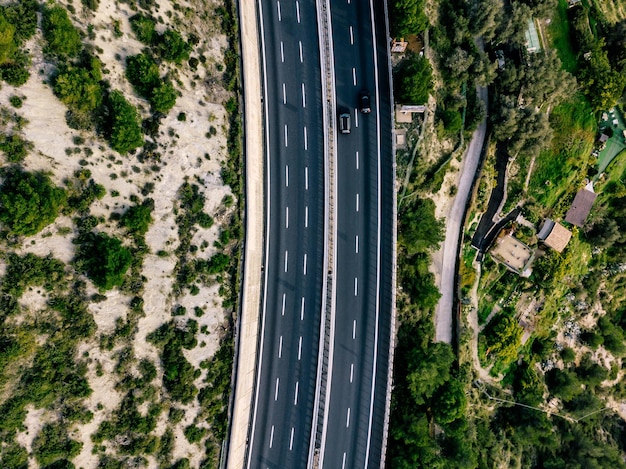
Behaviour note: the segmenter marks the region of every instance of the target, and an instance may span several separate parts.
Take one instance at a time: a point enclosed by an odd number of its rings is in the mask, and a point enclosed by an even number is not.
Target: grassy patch
[[[550,122],[555,132],[550,147],[539,155],[536,159],[529,186],[529,195],[534,196],[537,201],[548,208],[552,208],[565,196],[576,189],[586,176],[596,131],[596,123],[591,109],[588,103],[581,94],[576,94],[573,98],[555,107],[550,116]]]
[[[565,70],[571,73],[575,72],[578,66],[576,53],[573,49],[570,39],[570,31],[568,18],[567,14],[568,4],[567,0],[559,0],[558,7],[553,14],[552,21],[548,29],[551,44],[556,50]]]

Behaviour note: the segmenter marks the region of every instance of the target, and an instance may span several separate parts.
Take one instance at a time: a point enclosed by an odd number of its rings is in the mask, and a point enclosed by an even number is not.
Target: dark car
[[[368,90],[364,90],[360,92],[359,97],[359,108],[360,112],[366,114],[371,112],[370,97]]]
[[[349,134],[351,129],[350,120],[350,114],[348,110],[343,108],[340,112],[339,117],[339,128],[341,133],[344,134]]]

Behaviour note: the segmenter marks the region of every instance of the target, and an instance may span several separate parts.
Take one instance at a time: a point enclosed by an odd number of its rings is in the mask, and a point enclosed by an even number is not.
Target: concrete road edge
[[[235,385],[229,445],[227,452],[226,468],[239,469],[244,467],[247,448],[247,442],[255,380],[261,294],[262,263],[264,246],[264,167],[262,107],[261,100],[261,78],[256,4],[256,0],[239,0],[239,12],[242,61],[244,116],[243,114],[245,173],[245,228],[244,265],[239,330]]]

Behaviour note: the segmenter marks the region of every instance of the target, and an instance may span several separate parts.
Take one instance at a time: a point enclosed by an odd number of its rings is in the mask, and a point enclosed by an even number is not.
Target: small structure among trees
[[[591,182],[577,193],[572,204],[565,217],[565,221],[579,227],[583,226],[598,195],[593,190],[593,183]]]
[[[550,219],[546,219],[541,230],[537,234],[538,239],[544,244],[560,253],[564,250],[572,236],[572,232],[559,223]]]

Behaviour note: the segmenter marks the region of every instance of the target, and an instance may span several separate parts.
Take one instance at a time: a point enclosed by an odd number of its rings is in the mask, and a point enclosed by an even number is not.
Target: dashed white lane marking
[[[357,192],[356,197],[356,212],[359,212],[359,195]]]
[[[355,86],[357,85],[356,70],[353,66],[352,70],[353,80],[353,85]]]
[[[303,275],[306,276],[307,274],[307,255],[305,252],[303,259]]]
[[[300,62],[303,63],[303,50],[301,41],[299,41],[299,52]]]
[[[308,150],[308,141],[307,132],[307,128],[305,125],[303,129],[304,137],[304,150]]]
[[[350,44],[353,45],[354,43],[353,27],[351,26],[349,27],[350,39]]]
[[[283,104],[286,104],[286,87],[285,83],[282,84],[283,100]]]
[[[301,358],[302,340],[302,336],[299,337],[298,354],[298,360],[302,359]]]
[[[354,111],[355,115],[355,127],[358,128],[358,124],[359,122],[358,120],[359,116],[359,112],[356,108]]]
[[[301,312],[300,319],[302,320],[304,319],[305,305],[305,299],[306,298],[302,297],[301,302]]]
[[[285,220],[285,226],[287,230],[289,227],[289,207],[286,207]]]
[[[275,400],[276,402],[278,398],[279,386],[279,379],[277,376],[276,380],[275,389]]]
[[[287,164],[285,167],[285,186],[288,187],[289,187],[289,168]]]
[[[283,41],[280,41],[280,47],[281,61],[283,62],[285,61],[284,52],[284,45]]]
[[[356,337],[356,320],[353,320],[353,329],[352,338],[355,339]]]
[[[290,452],[291,451],[293,447],[293,443],[294,437],[295,428],[293,426],[291,429],[290,441],[289,448]]]
[[[305,85],[306,84],[302,83],[301,84],[302,100],[302,104],[303,108],[306,108],[306,100]]]
[[[280,1],[277,0],[277,4],[278,20],[282,22],[281,11]]]
[[[355,277],[354,282],[354,295],[355,297],[358,296],[358,279],[359,278]]]
[[[355,253],[359,254],[359,237],[357,234],[355,237]]]
[[[346,428],[348,428],[350,423],[350,407],[348,407],[347,410],[346,424]]]
[[[295,390],[294,405],[297,405],[298,399],[299,388],[299,384],[298,380],[295,384]]]
[[[287,272],[288,270],[288,251],[285,251],[284,262],[284,271]]]
[[[344,451],[343,456],[342,469],[345,469],[346,465],[346,458],[347,456],[345,452]]]
[[[308,166],[305,166],[305,190],[308,190]]]
[[[279,346],[278,357],[281,358],[282,356],[282,354],[283,338],[284,337],[280,336],[279,341]]]
[[[354,371],[354,363],[351,364],[350,373],[350,383],[354,382],[353,381]]]
[[[299,23],[301,22],[300,13],[299,3],[297,0],[295,3],[296,7],[297,21]]]
[[[305,228],[308,228],[308,206],[305,206]]]
[[[284,316],[285,312],[286,300],[286,293],[283,293],[282,300],[282,311],[281,316]]]
[[[287,124],[285,124],[284,129],[284,141],[285,147],[288,147],[288,128]]]
[[[360,152],[356,151],[356,168],[358,171],[359,167],[359,153]]]
[[[274,425],[272,425],[270,435],[269,447],[272,448],[273,444],[274,434]]]

